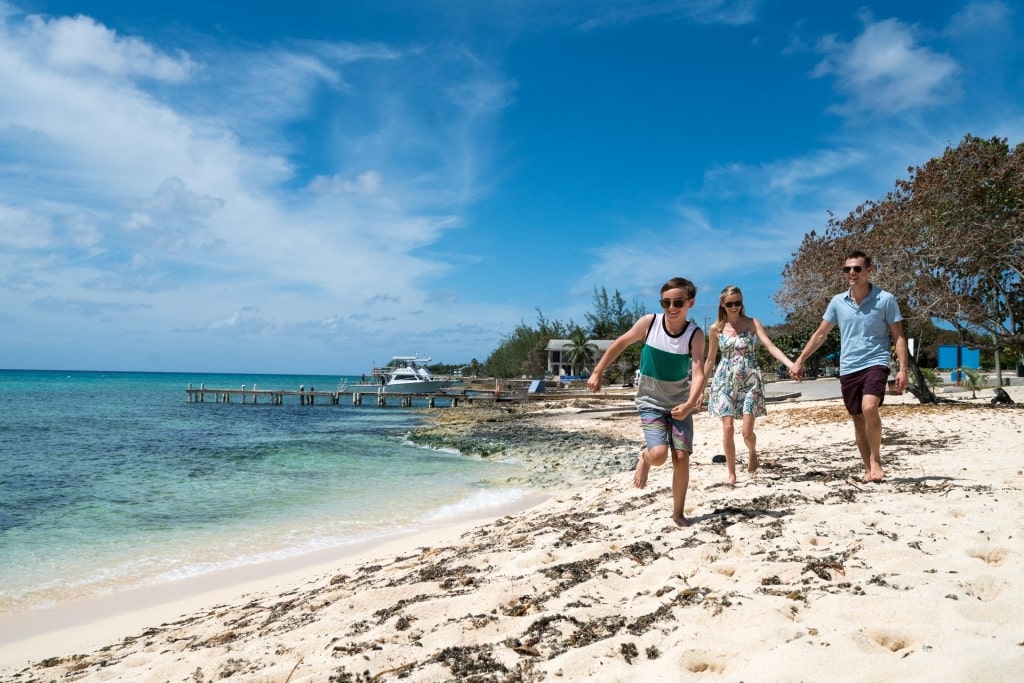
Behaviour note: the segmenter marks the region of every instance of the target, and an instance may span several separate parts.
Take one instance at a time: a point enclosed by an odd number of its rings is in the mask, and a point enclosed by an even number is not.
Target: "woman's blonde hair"
[[[728,285],[720,292],[717,322],[720,328],[723,322],[728,318],[724,304],[726,297],[734,295],[740,295],[742,303],[742,293],[739,287],[732,285]],[[745,303],[740,304],[739,314],[741,318],[746,318]]]

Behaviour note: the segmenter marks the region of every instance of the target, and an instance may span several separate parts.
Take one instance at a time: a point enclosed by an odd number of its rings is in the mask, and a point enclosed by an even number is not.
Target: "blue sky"
[[[629,1],[454,0],[430,2],[120,2],[0,0],[0,368],[356,374],[395,355],[426,354],[441,362],[482,361],[517,324],[545,318],[583,322],[597,286],[655,308],[661,282],[680,274],[699,286],[695,318],[712,316],[722,286],[742,286],[750,313],[770,324],[783,320],[772,300],[784,265],[807,231],[825,229],[829,210],[842,217],[865,199],[882,197],[905,172],[970,134],[1024,140],[1024,16],[1011,2]]]

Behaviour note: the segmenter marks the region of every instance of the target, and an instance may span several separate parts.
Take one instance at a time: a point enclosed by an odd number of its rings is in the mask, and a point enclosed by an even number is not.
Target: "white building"
[[[546,347],[547,355],[547,366],[546,370],[549,375],[555,377],[572,374],[572,365],[569,360],[569,350],[575,347],[573,341],[566,339],[551,339]],[[596,349],[593,355],[592,363],[585,369],[588,374],[615,340],[588,340],[588,344],[593,345]]]

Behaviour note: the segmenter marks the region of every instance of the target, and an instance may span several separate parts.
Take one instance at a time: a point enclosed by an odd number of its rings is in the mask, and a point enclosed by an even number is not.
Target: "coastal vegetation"
[[[485,374],[500,378],[521,377],[543,377],[547,369],[547,345],[551,339],[569,339],[572,343],[569,362],[580,369],[593,365],[596,347],[591,341],[597,339],[614,339],[630,328],[637,319],[646,313],[646,309],[636,300],[628,304],[617,289],[610,296],[604,287],[594,289],[592,311],[585,315],[586,327],[571,320],[567,323],[550,320],[537,308],[537,323],[532,326],[523,321],[508,335],[504,337],[496,350],[489,356],[482,369]],[[613,371],[621,374],[623,367],[635,366],[639,357],[639,347],[627,349]]]
[[[895,294],[901,305],[907,336],[916,339],[910,364],[911,392],[923,402],[935,402],[934,384],[921,368],[935,364],[938,344],[960,344],[978,348],[999,367],[1000,358],[1024,360],[1024,142],[1012,148],[1004,138],[983,139],[969,134],[956,146],[908,171],[883,198],[865,201],[842,219],[830,213],[825,231],[809,231],[782,271],[781,287],[772,297],[787,314],[784,323],[766,328],[777,345],[792,356],[798,353],[820,321],[821,314],[836,291],[835,268],[852,248],[860,249],[874,256],[876,271],[872,281]],[[637,300],[628,305],[617,289],[611,296],[603,286],[594,290],[593,312],[586,315],[586,325],[549,320],[539,311],[535,326],[523,322],[503,340],[481,368],[494,377],[543,376],[546,369],[546,347],[550,339],[572,339],[570,361],[574,368],[585,367],[592,358],[592,339],[615,339],[647,311]],[[836,330],[807,363],[811,375],[834,371],[839,347],[839,334]],[[635,344],[609,371],[611,382],[625,378],[637,366],[639,349]],[[777,364],[759,347],[761,367],[774,368]]]

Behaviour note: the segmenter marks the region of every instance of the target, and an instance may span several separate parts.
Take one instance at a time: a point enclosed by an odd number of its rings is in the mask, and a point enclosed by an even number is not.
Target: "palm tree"
[[[566,351],[566,356],[569,361],[573,371],[573,375],[577,375],[576,369],[578,365],[585,367],[593,360],[593,354],[597,349],[597,345],[590,341],[585,330],[577,326],[570,334]]]
[[[988,383],[987,377],[986,377],[976,370],[968,369],[964,371],[966,376],[965,385],[972,390],[972,398],[977,398],[976,391],[981,388],[984,388]]]

